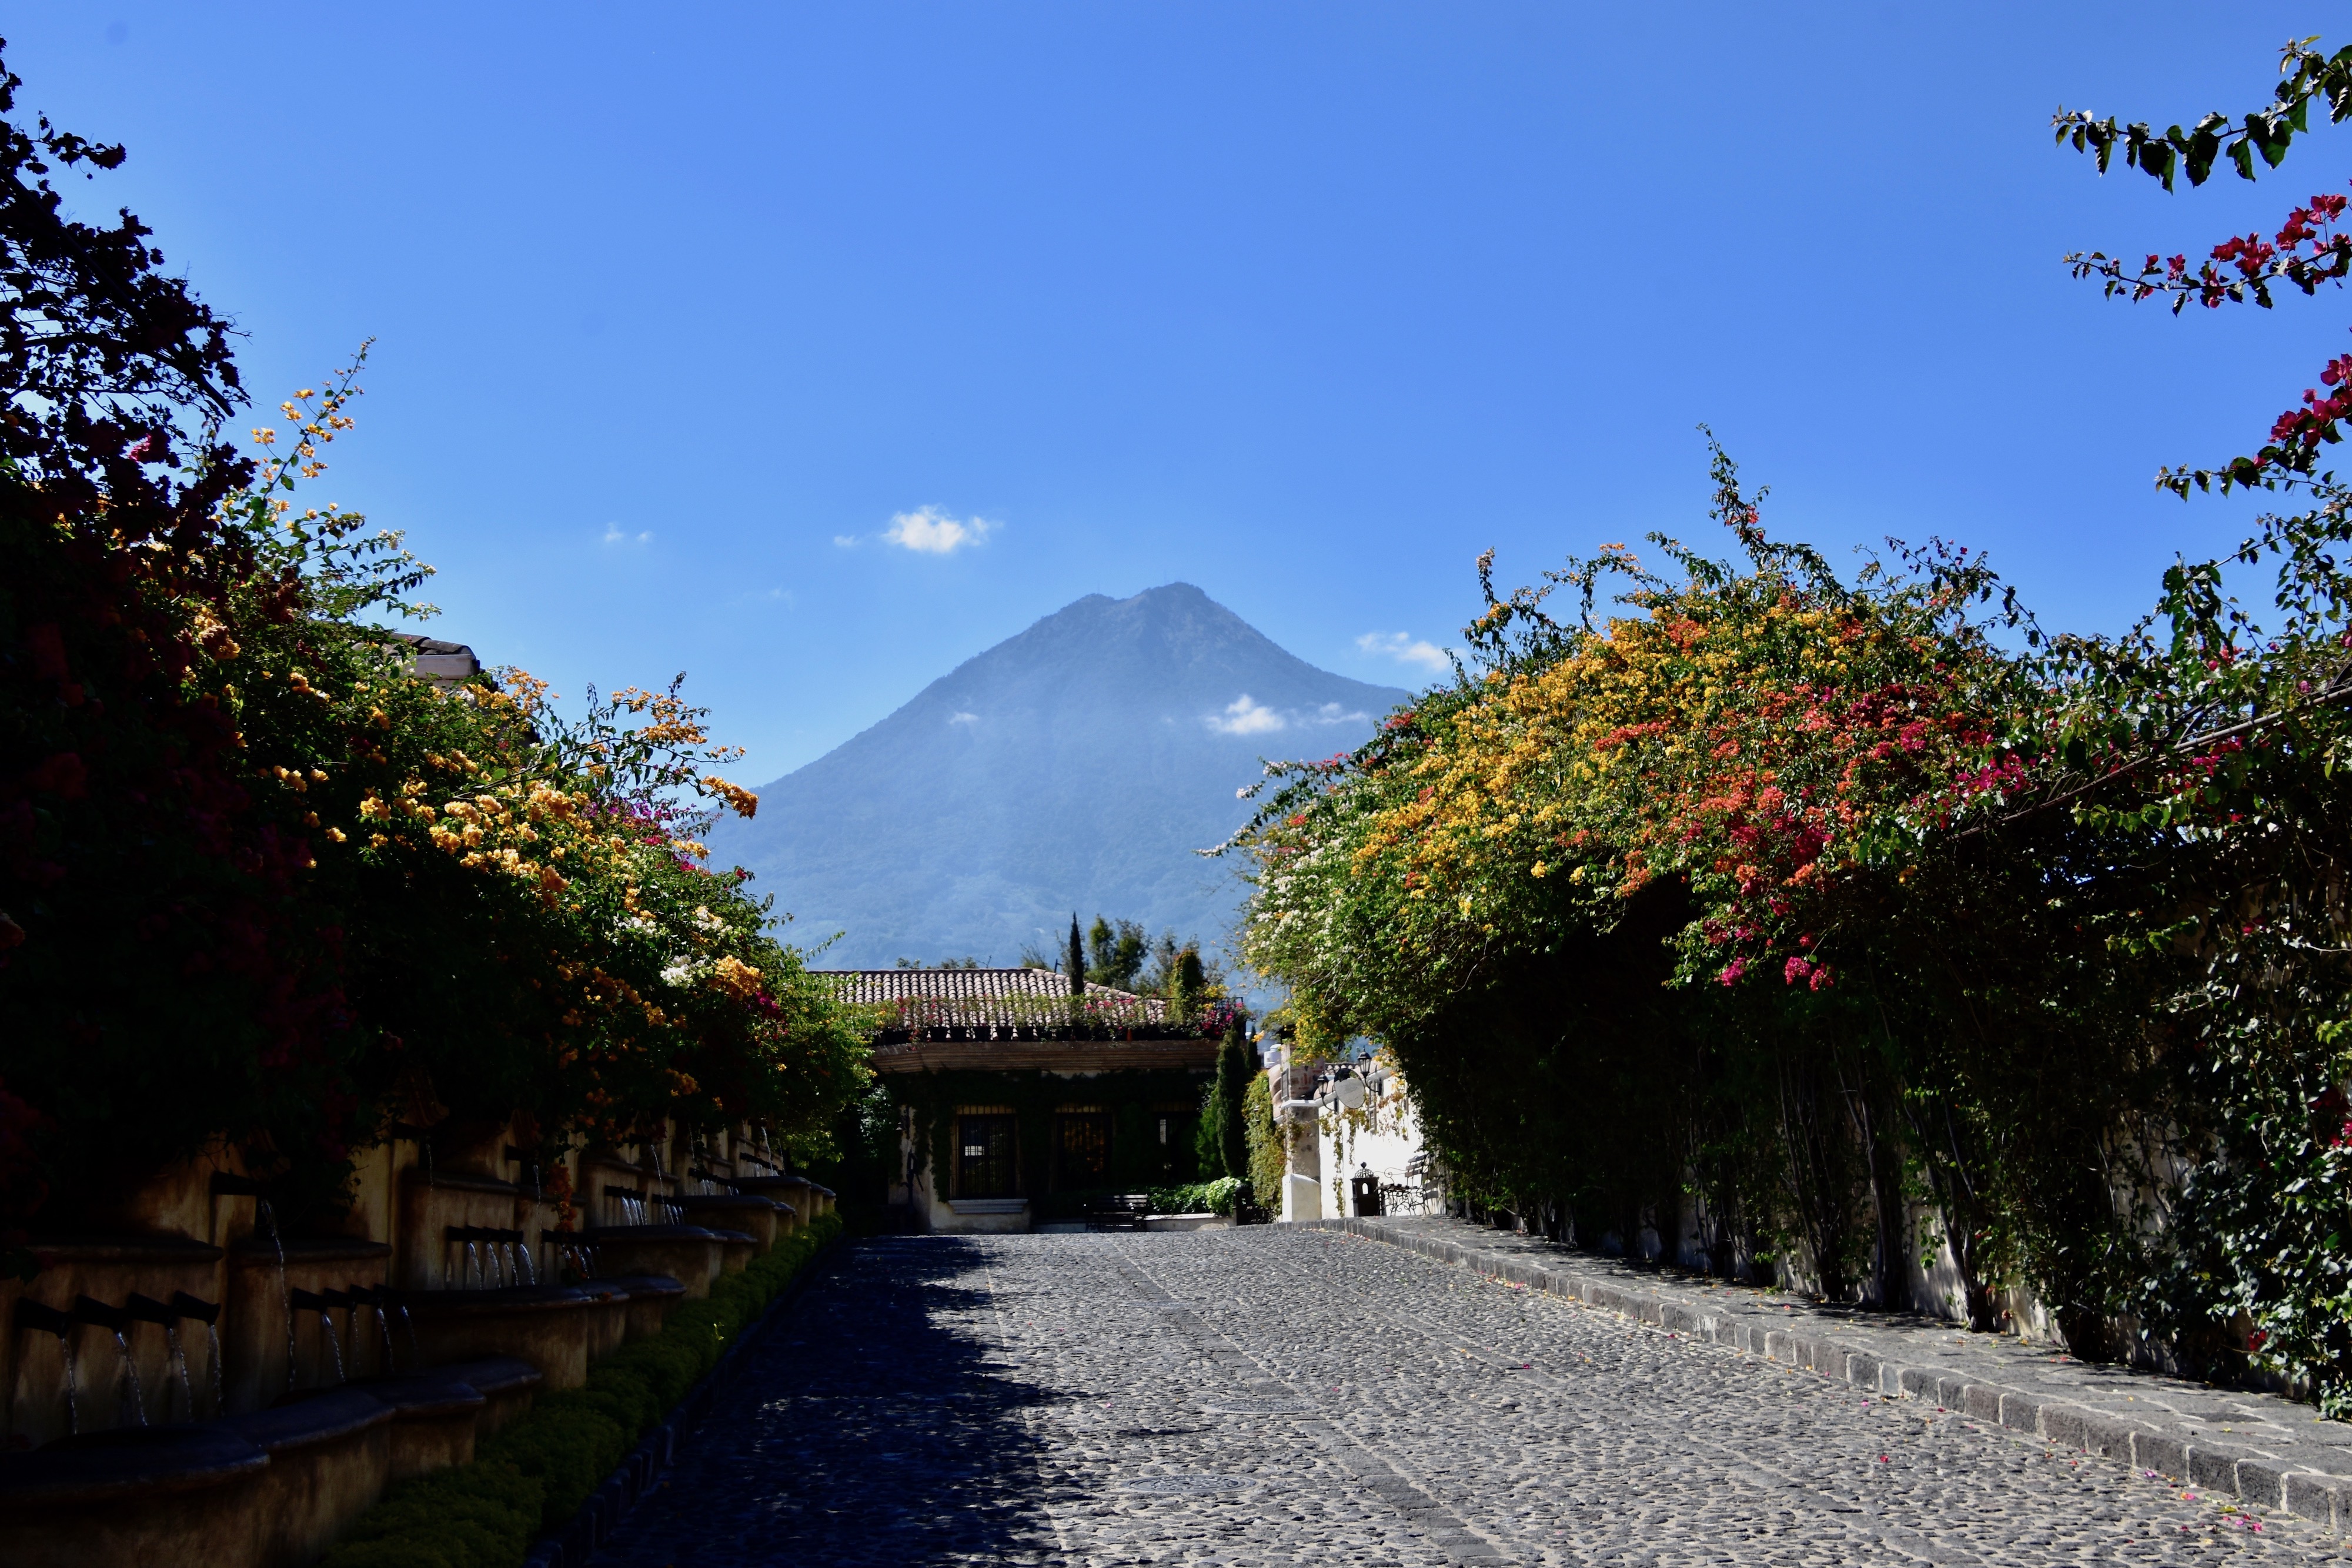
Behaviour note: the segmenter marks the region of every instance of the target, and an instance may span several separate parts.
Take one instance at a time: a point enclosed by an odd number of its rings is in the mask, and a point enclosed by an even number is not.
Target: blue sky
[[[971,654],[1080,595],[1192,580],[1304,658],[1359,678],[1416,684],[1415,644],[1444,643],[1476,607],[1474,558],[1494,546],[1507,583],[1608,540],[1706,533],[1703,420],[1772,494],[1768,524],[1830,549],[1937,532],[1988,549],[2052,625],[2116,628],[2144,608],[2170,555],[2226,546],[2251,508],[2156,496],[2155,469],[2247,449],[2342,343],[2341,298],[2173,318],[2107,303],[2064,274],[2066,250],[2201,251],[2344,181],[2344,134],[2324,131],[2258,187],[2226,179],[2183,195],[2050,147],[2059,103],[2167,122],[2264,100],[2281,41],[2342,23],[2322,5],[1141,5],[273,7],[76,3],[14,6],[5,28],[25,107],[131,149],[131,162],[76,199],[141,212],[172,262],[250,334],[242,360],[265,407],[374,337],[369,393],[317,497],[365,509],[440,568],[436,632],[554,679],[560,691],[689,675],[758,782],[820,755]]]

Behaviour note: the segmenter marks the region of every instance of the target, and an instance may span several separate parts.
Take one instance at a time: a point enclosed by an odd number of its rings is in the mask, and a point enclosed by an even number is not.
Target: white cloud
[[[890,543],[920,553],[947,555],[966,545],[979,545],[999,525],[977,516],[961,520],[928,505],[913,511],[896,514],[884,536]]]
[[[859,541],[856,536],[850,535],[835,535],[832,540],[838,548],[850,549],[855,548]]]
[[[1342,705],[1336,703],[1325,703],[1317,709],[1312,718],[1312,722],[1324,725],[1367,721],[1369,715],[1360,710],[1354,711],[1345,710]]]
[[[1277,732],[1286,727],[1283,715],[1255,701],[1245,692],[1224,709],[1223,716],[1208,716],[1205,721],[1212,729],[1219,733],[1237,736]]]
[[[950,726],[968,726],[976,725],[979,721],[979,715],[967,711],[959,711],[952,714],[948,721]]]
[[[1358,649],[1368,654],[1384,655],[1402,664],[1416,665],[1440,674],[1451,669],[1447,650],[1429,642],[1412,638],[1408,632],[1368,632],[1356,639]]]
[[[614,523],[608,523],[608,527],[603,537],[603,542],[608,546],[629,543],[644,544],[650,542],[653,536],[650,531],[639,532],[633,536]]]

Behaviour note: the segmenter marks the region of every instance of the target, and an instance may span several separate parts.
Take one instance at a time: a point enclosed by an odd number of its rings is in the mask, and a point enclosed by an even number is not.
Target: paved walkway
[[[596,1561],[614,1568],[1016,1563],[1397,1564],[1654,1563],[2031,1564],[2082,1562],[2338,1561],[2339,1542],[2284,1512],[2263,1517],[2120,1461],[2089,1457],[1923,1399],[1898,1399],[1346,1233],[1282,1227],[1183,1234],[883,1239],[849,1245],[753,1346],[670,1475]]]

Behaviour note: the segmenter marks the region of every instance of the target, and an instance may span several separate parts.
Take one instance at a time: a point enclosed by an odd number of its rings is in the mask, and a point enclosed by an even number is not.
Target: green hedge
[[[1195,1214],[1208,1212],[1229,1216],[1234,1212],[1236,1197],[1244,1184],[1234,1176],[1224,1176],[1209,1181],[1149,1190],[1150,1211],[1156,1214]]]
[[[530,1412],[479,1448],[476,1461],[404,1483],[357,1521],[320,1568],[517,1568],[535,1539],[568,1520],[648,1430],[713,1367],[727,1347],[843,1223],[827,1214],[740,1271],[720,1277],[707,1300],[684,1302],[670,1312],[659,1335],[625,1344],[591,1367],[585,1387],[537,1398]]]

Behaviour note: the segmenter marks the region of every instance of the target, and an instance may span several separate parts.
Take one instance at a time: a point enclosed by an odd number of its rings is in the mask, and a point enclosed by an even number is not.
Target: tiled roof
[[[813,975],[834,983],[844,1001],[869,1009],[877,1070],[888,1072],[1038,1070],[1067,1073],[1133,1069],[1206,1071],[1213,1063],[1230,1009],[1215,1001],[1190,1019],[1172,1018],[1167,1000],[1089,983],[1083,1003],[1070,995],[1064,973],[1041,969],[893,969],[884,970],[814,970]]]
[[[1068,977],[1061,971],[1025,968],[813,970],[812,974],[835,980],[844,1001],[864,1005],[912,1001],[981,1004],[1015,999],[1043,1001],[1069,998]],[[1089,982],[1086,995],[1097,1001],[1157,1001],[1138,998],[1132,993]]]

